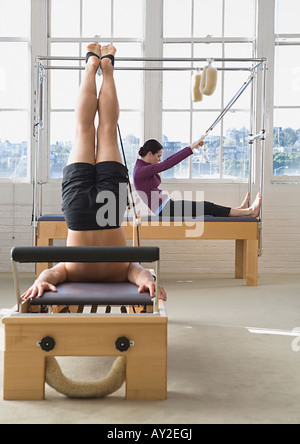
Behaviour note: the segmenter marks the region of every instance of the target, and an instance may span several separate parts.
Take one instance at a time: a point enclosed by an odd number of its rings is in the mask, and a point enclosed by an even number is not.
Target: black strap
[[[88,63],[89,58],[93,56],[98,58],[100,61],[100,57],[96,54],[92,52],[88,52],[86,55],[86,63]]]
[[[112,63],[113,68],[115,64],[115,57],[113,55],[109,54],[108,55],[101,57],[101,61],[102,60],[106,58],[110,59]]]

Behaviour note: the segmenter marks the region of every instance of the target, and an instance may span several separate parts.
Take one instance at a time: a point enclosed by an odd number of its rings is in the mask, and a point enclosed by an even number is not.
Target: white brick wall
[[[270,185],[265,188],[264,209],[263,257],[259,261],[259,269],[260,273],[292,274],[300,272],[300,185]],[[162,262],[161,267],[163,273],[184,273],[188,274],[199,273],[234,273],[234,241],[199,241],[195,240],[179,241],[148,241],[146,245],[158,245],[161,249]],[[11,272],[10,257],[10,249],[16,245],[32,245],[32,229],[31,225],[32,207],[32,189],[30,185],[19,184],[13,185],[1,184],[0,207],[0,272]],[[237,206],[241,201],[247,189],[244,185],[209,185],[200,187],[205,191],[205,199],[229,206]],[[47,186],[44,195],[44,204],[43,213],[61,213],[60,186]],[[20,271],[32,271],[33,267],[29,265],[21,265]],[[169,185],[164,188],[171,190],[173,185]],[[187,188],[196,190],[195,185]]]

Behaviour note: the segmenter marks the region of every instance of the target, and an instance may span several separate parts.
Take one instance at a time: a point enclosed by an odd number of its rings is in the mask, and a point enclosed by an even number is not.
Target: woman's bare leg
[[[249,208],[250,204],[250,194],[249,191],[246,195],[246,196],[243,202],[240,207],[237,208],[239,209],[244,209]]]
[[[232,217],[243,217],[241,216],[255,217],[255,218],[259,217],[261,205],[262,205],[262,197],[260,193],[258,193],[254,202],[249,208],[239,208],[231,209],[229,216]]]
[[[99,120],[99,124],[97,132],[97,150],[96,163],[108,161],[114,161],[122,164],[122,160],[118,145],[118,139],[117,126],[119,118],[119,105],[114,77],[114,70],[110,59],[105,59],[101,60],[101,67],[103,75],[103,81],[98,102]],[[106,46],[102,47],[102,57],[109,54],[115,55],[116,49],[111,44]]]
[[[94,123],[96,114],[98,107],[96,80],[95,76],[100,63],[100,60],[96,57],[90,57],[85,69],[85,77],[81,86],[80,91],[76,116],[76,131],[75,142],[69,158],[68,164],[77,163],[86,163],[95,164],[95,127]],[[92,52],[101,57],[101,46],[97,44],[92,44],[87,47],[87,52]]]

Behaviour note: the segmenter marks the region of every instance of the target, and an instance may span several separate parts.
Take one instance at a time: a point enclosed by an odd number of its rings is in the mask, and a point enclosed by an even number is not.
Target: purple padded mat
[[[121,283],[73,283],[67,282],[57,286],[58,292],[56,293],[47,290],[41,298],[36,297],[31,302],[32,305],[103,305],[103,306],[110,305],[114,306],[131,305],[153,305],[149,292],[139,294],[137,286],[129,282]]]

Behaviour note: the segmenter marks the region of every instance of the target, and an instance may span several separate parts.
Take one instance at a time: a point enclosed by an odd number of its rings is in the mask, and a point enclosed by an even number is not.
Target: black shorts
[[[95,165],[87,163],[75,163],[68,166],[64,169],[62,187],[63,210],[66,220],[69,229],[75,231],[92,231],[119,228],[122,224],[128,201],[127,188],[129,181],[128,171],[125,166],[117,162],[102,162]]]

